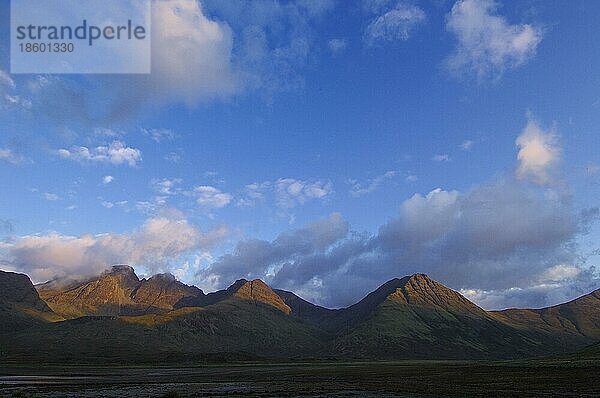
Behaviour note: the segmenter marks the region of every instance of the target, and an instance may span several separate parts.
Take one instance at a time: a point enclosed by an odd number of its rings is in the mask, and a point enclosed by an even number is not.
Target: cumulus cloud
[[[84,277],[97,274],[114,264],[123,263],[143,266],[151,270],[168,270],[172,266],[171,262],[186,254],[201,250],[208,250],[224,238],[227,230],[223,227],[203,232],[176,213],[148,219],[140,229],[130,234],[112,234],[69,236],[53,233],[46,235],[16,237],[12,243],[3,245],[5,262],[12,268],[30,275],[35,282],[41,282],[58,277]]]
[[[163,101],[180,101],[190,104],[206,99],[226,97],[237,91],[238,87],[231,63],[233,39],[231,30],[227,24],[209,19],[206,15],[199,1],[173,0],[169,1],[152,1],[152,74],[142,81],[142,88],[150,94]]]
[[[513,305],[536,307],[549,305],[578,296],[600,286],[600,281],[593,268],[578,253],[577,239],[589,231],[590,225],[598,220],[599,208],[577,209],[569,192],[561,186],[549,187],[526,183],[519,174],[502,176],[463,192],[437,188],[425,194],[417,193],[402,202],[397,214],[380,227],[376,234],[361,234],[349,231],[348,223],[338,214],[302,228],[284,233],[272,241],[249,239],[240,242],[233,253],[219,258],[198,276],[203,281],[222,288],[238,276],[260,277],[277,287],[292,290],[315,302],[331,306],[344,306],[352,303],[387,280],[418,272],[424,272],[452,288],[457,289],[487,308],[501,308]],[[527,177],[544,178],[551,155],[560,153],[555,141],[530,121],[518,140],[521,145],[517,159],[519,168],[526,163]],[[251,184],[247,188],[253,200],[266,200],[264,194],[273,189],[274,184]],[[286,195],[303,195],[305,184],[281,179]],[[307,231],[318,240],[309,242]],[[319,196],[326,195],[318,189]]]
[[[278,206],[284,209],[289,209],[305,203],[308,201],[315,199],[322,199],[333,193],[332,185],[330,182],[314,181],[306,181],[289,178],[281,178],[275,182],[275,188]]]
[[[426,15],[424,11],[416,6],[399,2],[396,7],[379,16],[370,22],[365,31],[364,36],[365,43],[370,46],[380,42],[390,42],[398,40],[407,41],[415,29],[426,20]]]
[[[331,181],[309,180],[303,180],[292,178],[281,178],[275,181],[266,181],[259,183],[254,183],[247,185],[244,189],[245,196],[238,201],[238,206],[252,206],[260,202],[266,201],[269,197],[274,196],[275,204],[280,210],[289,210],[313,200],[324,200],[333,193],[333,187]]]
[[[172,179],[168,179],[155,179],[151,182],[155,190],[164,195],[175,195],[179,189],[175,187],[183,182],[183,180],[178,178]]]
[[[112,183],[114,181],[114,177],[110,175],[109,175],[102,177],[102,183],[105,185]]]
[[[307,256],[326,252],[330,246],[347,236],[349,225],[339,214],[335,213],[328,217],[310,224],[302,228],[283,233],[272,241],[249,239],[239,242],[232,254],[227,254],[221,257],[200,273],[201,283],[205,286],[211,285],[213,288],[224,287],[240,277],[251,278],[263,278],[269,280],[273,280],[287,263],[295,259],[300,260]]]
[[[540,27],[529,24],[511,24],[502,16],[497,14],[498,4],[493,0],[458,0],[447,17],[447,29],[456,36],[458,43],[456,50],[447,60],[448,67],[455,73],[468,72],[474,73],[478,79],[493,78],[500,76],[507,70],[517,67],[525,63],[535,55],[537,47],[542,39],[543,33]]]
[[[116,165],[126,164],[134,168],[140,162],[142,158],[140,150],[135,148],[126,146],[126,144],[120,141],[114,141],[107,146],[98,146],[94,148],[90,148],[83,146],[77,147],[73,147],[69,149],[58,149],[57,154],[62,158],[82,162],[87,162],[108,163]]]
[[[298,89],[304,85],[300,71],[316,53],[317,41],[314,25],[335,6],[333,0],[312,1],[298,0],[282,2],[278,1],[259,2],[248,0],[240,0],[235,3],[207,0],[152,1],[152,72],[147,75],[125,75],[87,76],[76,80],[67,76],[41,76],[30,79],[27,86],[34,112],[53,119],[68,113],[73,120],[90,125],[129,119],[146,106],[161,106],[173,103],[184,104],[190,107],[209,101],[225,101],[236,95],[251,92],[266,96],[269,101],[278,92]],[[149,136],[163,141],[169,139],[158,130],[149,132]],[[11,101],[23,100],[11,94]],[[106,99],[98,103],[97,97]],[[3,79],[8,85],[12,80]]]
[[[578,297],[589,293],[598,288],[598,279],[590,269],[583,269],[577,266],[560,264],[550,268],[541,274],[539,280],[526,287],[513,287],[505,289],[488,290],[478,289],[463,289],[459,291],[468,298],[489,309],[521,308],[542,307],[566,302]]]
[[[198,275],[202,281],[223,287],[239,276],[260,277],[275,286],[300,292],[307,298],[326,305],[338,306],[350,304],[388,279],[418,272],[424,272],[456,289],[477,290],[479,302],[491,304],[492,300],[483,298],[486,291],[490,294],[529,289],[538,285],[537,294],[528,296],[527,305],[549,305],[555,294],[542,295],[539,286],[584,275],[584,268],[577,261],[574,240],[580,232],[589,212],[577,213],[569,200],[561,195],[548,195],[508,177],[462,192],[436,189],[425,195],[416,194],[402,203],[398,215],[386,222],[375,235],[350,233],[347,222],[338,214],[303,228],[282,234],[273,241],[250,239],[241,241],[232,254],[221,257]],[[502,305],[502,300],[498,297],[493,299],[494,306]]]
[[[516,172],[518,177],[522,179],[530,179],[534,182],[542,185],[551,182],[553,173],[556,168],[561,156],[561,150],[558,144],[558,138],[554,130],[546,131],[541,128],[537,122],[530,119],[521,134],[516,140],[516,144],[519,150],[518,155],[518,166]]]
[[[205,186],[199,186],[194,188],[194,193],[197,197],[196,202],[202,207],[208,209],[219,209],[224,207],[231,203],[233,197],[231,194],[223,192],[217,188],[210,186]]]
[[[351,196],[358,197],[375,191],[376,190],[387,181],[394,178],[398,175],[398,171],[388,171],[383,174],[376,177],[370,180],[365,183],[361,183],[355,180],[351,180],[349,181],[351,185],[350,194]]]

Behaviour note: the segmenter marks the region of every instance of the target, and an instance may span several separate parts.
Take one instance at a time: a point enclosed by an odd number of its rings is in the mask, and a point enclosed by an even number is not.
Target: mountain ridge
[[[178,281],[171,274],[158,274],[146,279],[139,279],[132,267],[125,265],[117,265],[97,276],[79,283],[71,282],[63,285],[58,281],[47,282],[36,287],[40,295],[55,312],[66,318],[74,318],[87,315],[140,315],[148,313],[171,311],[175,305],[182,297],[203,295],[202,290],[195,287],[186,285]]]
[[[39,356],[44,360],[95,358],[109,361],[139,358],[161,361],[168,357],[184,359],[214,357],[240,358],[423,359],[433,358],[442,359],[518,358],[573,352],[600,341],[600,289],[563,305],[534,310],[485,311],[460,294],[423,274],[415,274],[387,281],[355,304],[342,309],[330,309],[313,304],[291,292],[272,288],[260,280],[239,279],[226,289],[206,294],[196,287],[184,285],[171,275],[161,274],[140,280],[131,267],[119,266],[77,285],[70,282],[60,289],[58,282],[38,285],[40,303],[46,299],[48,319],[27,323],[28,330],[0,331],[0,346],[10,338],[12,359]],[[35,290],[27,276],[21,275],[22,294]],[[25,316],[17,307],[12,306],[4,313]]]

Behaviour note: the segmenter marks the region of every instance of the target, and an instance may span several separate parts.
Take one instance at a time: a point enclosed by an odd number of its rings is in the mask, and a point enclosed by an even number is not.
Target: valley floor
[[[44,368],[22,367],[0,367],[0,397],[208,397],[414,397],[600,397],[600,361],[546,360],[541,361],[479,362],[432,361],[272,364],[248,364],[178,368],[155,367],[149,368],[48,367]]]

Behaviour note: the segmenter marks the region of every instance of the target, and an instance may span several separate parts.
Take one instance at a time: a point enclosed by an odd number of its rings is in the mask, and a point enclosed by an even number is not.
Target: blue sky
[[[597,225],[600,169],[598,129],[600,122],[600,52],[597,44],[599,3],[590,1],[549,1],[495,2],[482,0],[448,1],[200,1],[177,0],[153,3],[153,72],[150,76],[62,75],[9,75],[9,6],[3,2],[0,53],[0,225],[2,268],[26,272],[37,282],[64,276],[85,277],[118,262],[132,263],[140,273],[169,272],[208,291],[229,285],[238,277],[259,278],[328,306],[347,305],[386,280],[413,272],[426,272],[488,308],[547,305],[575,297],[600,286],[596,269],[599,232]],[[180,43],[181,34],[191,39],[192,49]]]

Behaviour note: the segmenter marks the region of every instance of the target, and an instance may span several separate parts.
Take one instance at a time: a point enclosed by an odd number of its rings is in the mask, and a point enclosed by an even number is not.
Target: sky
[[[600,188],[600,50],[598,46],[600,3],[592,1],[499,1],[291,0],[287,1],[155,0],[152,4],[152,73],[148,75],[45,75],[9,74],[9,2],[0,4],[0,200],[0,268],[29,274],[35,283],[57,278],[86,278],[120,263],[131,264],[142,277],[167,271],[207,292],[226,287],[239,278],[261,278],[272,286],[293,291],[308,300],[331,307],[347,306],[389,279],[422,271],[487,309],[545,306],[563,302],[599,288],[600,229],[598,225]]]

